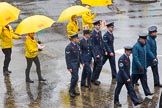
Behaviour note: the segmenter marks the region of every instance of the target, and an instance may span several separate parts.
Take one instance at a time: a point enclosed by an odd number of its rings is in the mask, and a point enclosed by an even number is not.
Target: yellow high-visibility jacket
[[[82,15],[82,27],[84,31],[84,28],[87,24],[88,26],[90,31],[92,31],[93,27],[92,29],[93,21],[93,20],[96,16],[91,14],[91,12],[88,12]]]
[[[68,39],[70,39],[70,36],[76,33],[78,33],[78,29],[79,29],[78,25],[78,21],[76,22],[75,22],[71,20],[70,21],[67,26]]]
[[[38,50],[37,41],[36,40],[31,38],[32,37],[27,36],[26,38],[25,45],[25,57],[29,58],[33,58],[37,56],[38,54]]]
[[[13,46],[12,38],[13,39],[19,39],[19,35],[18,37],[13,31],[12,27],[10,25],[8,30],[6,27],[3,27],[1,30],[0,36],[1,42],[1,48],[3,49],[8,48],[12,48]]]

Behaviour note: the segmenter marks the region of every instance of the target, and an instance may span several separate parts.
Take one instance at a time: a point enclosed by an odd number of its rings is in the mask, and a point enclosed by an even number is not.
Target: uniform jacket
[[[147,45],[146,43],[147,47],[147,65],[149,66],[153,66],[153,65],[157,63],[153,62],[153,59],[157,58],[157,47],[155,38],[153,38],[153,37],[149,35],[147,41]]]
[[[114,54],[114,44],[113,46],[114,42],[114,38],[113,34],[112,34],[107,31],[104,35],[103,38],[104,45],[107,52],[109,53],[113,52]]]
[[[92,45],[90,39],[87,40],[84,38],[80,40],[80,45],[81,53],[81,57],[84,63],[85,62],[90,62],[92,58]]]
[[[92,45],[92,49],[94,57],[95,57],[98,55],[103,56],[105,49],[103,43],[101,31],[98,32],[98,34],[96,30],[93,30],[91,33],[91,39]],[[97,58],[95,58],[95,59],[96,59]]]
[[[124,54],[119,58],[118,63],[119,71],[117,75],[117,81],[121,83],[126,83],[129,78],[130,80],[130,59],[128,58],[129,57]]]
[[[88,25],[90,31],[92,31],[93,20],[95,17],[95,15],[92,15],[91,12],[88,12],[82,15],[82,28],[84,29],[85,26]]]
[[[133,57],[132,66],[132,74],[142,74],[146,73],[146,68],[147,64],[146,57],[147,59],[146,49],[146,45],[141,45],[143,44],[138,41],[134,46],[133,49],[132,53]],[[139,70],[141,67],[145,70],[143,72],[139,71]]]
[[[12,48],[13,46],[12,38],[13,39],[19,39],[19,35],[18,37],[16,34],[15,35],[11,26],[9,26],[9,29],[5,27],[3,27],[0,35],[1,41],[1,45],[2,49],[8,48]]]
[[[70,39],[70,36],[74,34],[78,33],[78,28],[79,30],[78,26],[78,22],[79,21],[75,22],[71,20],[70,21],[67,26],[68,39]]]
[[[25,46],[25,56],[28,58],[33,58],[37,56],[38,54],[38,50],[37,41],[36,40],[31,38],[28,36],[26,37]]]
[[[81,53],[79,45],[76,44],[75,46],[72,42],[70,43],[69,43],[65,49],[65,56],[67,68],[68,69],[78,68],[80,63],[84,64],[83,63],[81,59]],[[78,65],[78,67],[74,67],[77,65]]]

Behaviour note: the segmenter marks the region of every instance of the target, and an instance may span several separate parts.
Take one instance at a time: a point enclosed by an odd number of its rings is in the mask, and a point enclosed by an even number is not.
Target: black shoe
[[[94,81],[93,83],[96,85],[100,85],[102,83],[99,81]]]
[[[13,72],[8,70],[8,73],[12,73]]]
[[[149,93],[145,96],[151,96],[155,93]]]
[[[123,107],[121,106],[123,105],[118,102],[114,102],[114,106],[115,105],[119,107]]]
[[[46,79],[40,78],[39,81],[46,81]]]
[[[26,82],[29,83],[33,83],[35,82],[29,79],[26,79]]]
[[[140,86],[139,85],[138,81],[137,83],[135,83],[136,86]]]
[[[153,85],[156,87],[160,87],[161,89],[162,85],[162,84],[157,84]]]
[[[135,106],[140,105],[142,102],[138,102],[133,105]]]
[[[74,92],[74,95],[79,96],[81,94],[78,92]]]
[[[9,72],[7,71],[5,71],[4,70],[3,75],[8,76],[9,76]]]
[[[75,93],[69,92],[71,97],[75,97],[77,95],[73,94]]]

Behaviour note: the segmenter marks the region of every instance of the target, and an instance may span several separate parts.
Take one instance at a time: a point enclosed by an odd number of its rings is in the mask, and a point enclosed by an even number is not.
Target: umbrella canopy
[[[18,18],[20,11],[19,9],[15,7],[10,4],[9,4],[6,2],[0,2],[0,25],[3,26],[4,26],[13,21],[18,19]]]
[[[80,16],[87,12],[91,11],[90,10],[82,6],[76,5],[77,6],[73,6],[66,9],[62,12],[58,19],[58,22],[63,22],[61,21],[69,20],[73,14],[74,15]]]
[[[47,17],[42,15],[33,15],[35,16],[31,16],[27,18],[26,18],[22,21],[20,23],[17,27],[15,33],[20,34],[25,34],[34,32],[34,33],[46,28],[51,27],[52,25],[55,21],[50,18]]]
[[[92,6],[104,6],[111,5],[112,4],[112,0],[81,0],[82,4],[86,4]]]

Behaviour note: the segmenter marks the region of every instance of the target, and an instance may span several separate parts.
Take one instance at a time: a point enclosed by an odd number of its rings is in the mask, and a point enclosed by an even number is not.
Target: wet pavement
[[[81,92],[81,95],[73,99],[69,97],[68,91],[70,80],[70,75],[66,69],[66,66],[64,58],[64,48],[69,42],[66,38],[66,22],[62,23],[56,23],[50,28],[39,32],[36,38],[42,41],[44,45],[46,45],[45,49],[39,53],[43,77],[49,80],[45,83],[39,83],[37,77],[34,64],[31,69],[31,79],[34,80],[34,84],[25,84],[25,75],[26,61],[24,55],[24,40],[14,41],[15,45],[13,49],[12,58],[10,65],[10,70],[12,70],[10,77],[5,77],[0,73],[0,108],[114,108],[113,100],[113,96],[115,87],[115,82],[111,78],[110,68],[108,61],[104,66],[99,80],[103,83],[98,87],[93,84],[91,90],[84,88],[80,88],[80,79],[79,81],[77,90]],[[138,35],[137,37],[138,32],[147,30],[148,26],[153,25],[158,25],[158,36],[157,43],[158,47],[159,67],[159,73],[162,77],[161,68],[162,61],[162,42],[162,24],[161,20],[162,16],[162,0],[158,2],[152,3],[141,3],[129,2],[125,0],[115,0],[114,6],[102,7],[98,7],[92,8],[98,15],[96,19],[98,19],[115,22],[115,29],[114,33],[115,37],[115,50],[117,51],[116,58],[116,62],[120,55],[121,55],[122,47],[126,45],[133,45],[137,41]],[[42,14],[50,17],[56,20],[62,10],[72,5],[79,4],[79,0],[63,0],[57,1],[59,0],[5,0],[15,5],[21,9],[21,14],[19,20],[11,24],[14,28],[22,19],[35,14]],[[141,83],[139,87],[136,87],[136,91],[139,98],[144,101],[138,108],[158,108],[159,98],[162,89],[158,88],[154,88],[153,83],[152,71],[148,69],[148,79],[149,86],[151,91],[155,93],[152,100],[145,98],[141,85]],[[127,92],[124,86],[120,95],[120,100],[123,108],[134,108],[129,96],[127,96]],[[0,67],[2,71],[2,66],[4,57],[1,50],[0,53]],[[105,33],[105,28],[102,26],[102,32]],[[79,74],[81,76],[81,68]]]

